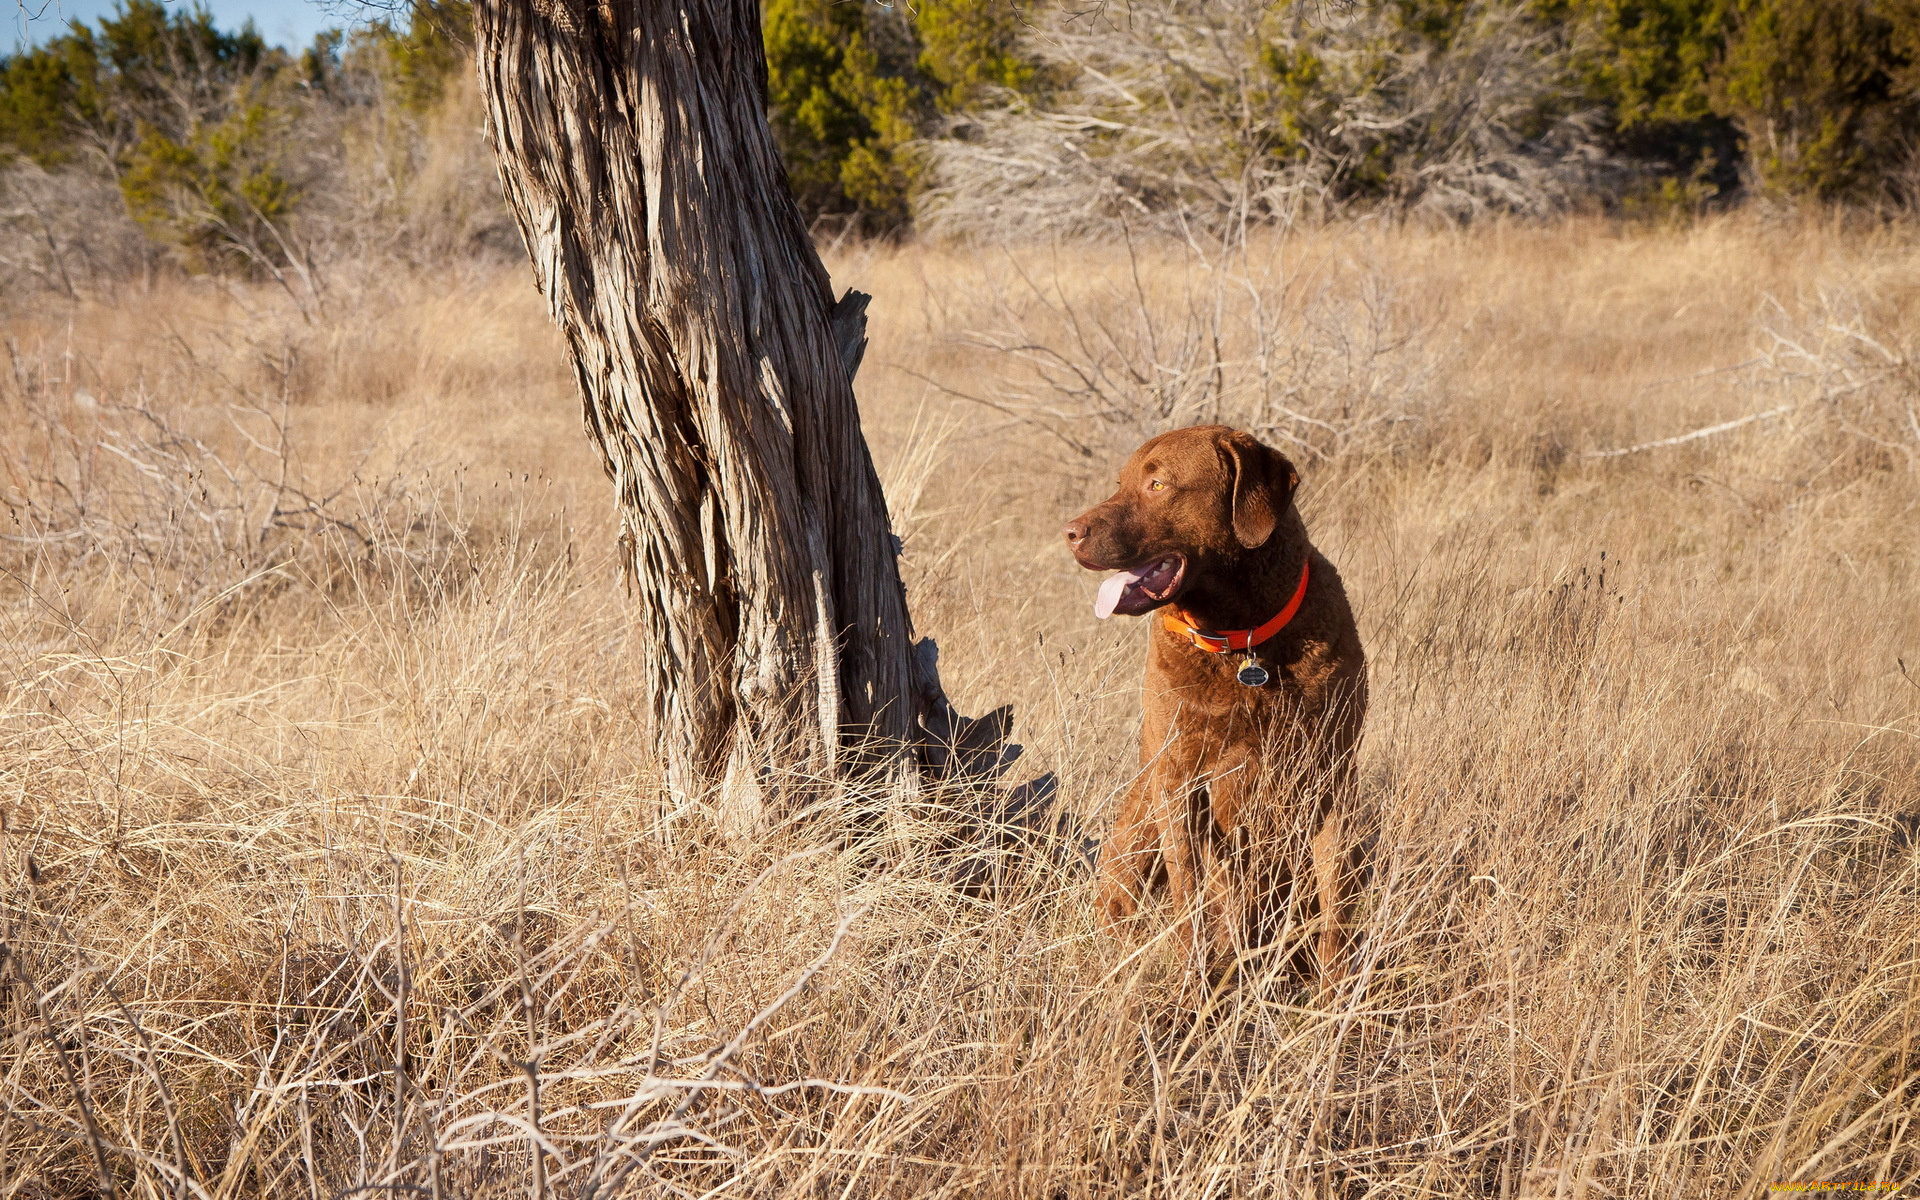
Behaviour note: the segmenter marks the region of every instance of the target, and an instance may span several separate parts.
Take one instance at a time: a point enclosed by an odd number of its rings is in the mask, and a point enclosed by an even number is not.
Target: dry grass
[[[6,317],[0,807],[4,814],[0,1196],[714,1195],[1335,1196],[1758,1195],[1775,1179],[1914,1179],[1920,1172],[1920,786],[1920,636],[1914,511],[1920,499],[1920,260],[1911,233],[1727,220],[1666,232],[1585,224],[1436,233],[1336,227],[1213,263],[1170,248],[841,253],[835,278],[877,293],[863,399],[905,543],[914,606],[966,711],[1014,702],[1032,770],[1059,771],[1064,807],[1097,819],[1129,776],[1141,625],[1099,625],[1056,532],[1144,430],[1211,416],[1259,427],[1298,458],[1309,525],[1348,578],[1374,668],[1363,787],[1382,821],[1361,978],[1324,1002],[1273,975],[1201,1004],[1176,952],[1096,933],[1083,867],[1035,855],[986,898],[948,884],[925,813],[897,804],[882,833],[844,841],[830,812],[745,842],[720,835],[705,800],[662,791],[623,671],[632,635],[607,554],[612,525],[558,346],[522,269],[399,276],[334,290],[311,324],[273,293],[180,285]],[[1593,457],[1766,411],[1773,415],[1679,444]]]

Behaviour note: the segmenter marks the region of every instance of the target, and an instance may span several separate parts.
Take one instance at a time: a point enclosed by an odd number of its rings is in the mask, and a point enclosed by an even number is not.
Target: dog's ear
[[[1231,521],[1236,538],[1246,549],[1258,548],[1268,540],[1298,486],[1298,472],[1287,458],[1243,432],[1235,431],[1224,439],[1223,449],[1228,459],[1231,479]]]

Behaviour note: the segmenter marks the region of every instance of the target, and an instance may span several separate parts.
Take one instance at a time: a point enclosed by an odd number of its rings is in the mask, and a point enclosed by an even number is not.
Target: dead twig
[[[1797,405],[1785,404],[1768,410],[1692,431],[1688,433],[1619,448],[1586,452],[1585,458],[1612,458],[1694,441],[1726,432],[1763,420],[1782,415],[1792,410]]]

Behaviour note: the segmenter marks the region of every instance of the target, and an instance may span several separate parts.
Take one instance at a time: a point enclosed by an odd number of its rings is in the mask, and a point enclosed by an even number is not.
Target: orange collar
[[[1303,563],[1300,581],[1291,599],[1274,617],[1255,629],[1213,633],[1202,631],[1171,605],[1164,614],[1164,625],[1167,630],[1190,641],[1196,647],[1211,654],[1253,648],[1272,638],[1295,616],[1305,596],[1308,584],[1308,564]]]

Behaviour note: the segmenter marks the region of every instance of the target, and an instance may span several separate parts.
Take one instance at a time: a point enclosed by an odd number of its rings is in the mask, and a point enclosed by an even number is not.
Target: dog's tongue
[[[1098,590],[1094,605],[1096,618],[1105,619],[1111,616],[1127,589],[1140,582],[1151,566],[1116,572],[1103,581]]]

